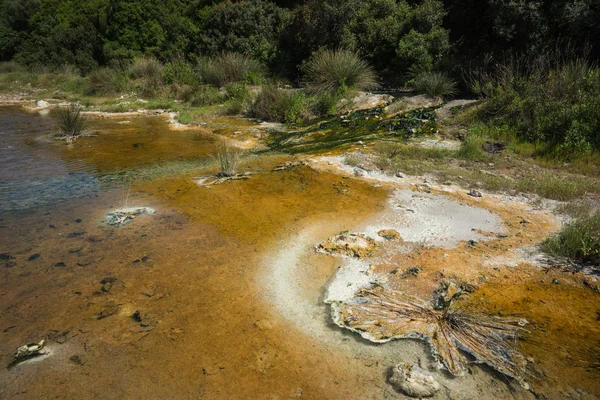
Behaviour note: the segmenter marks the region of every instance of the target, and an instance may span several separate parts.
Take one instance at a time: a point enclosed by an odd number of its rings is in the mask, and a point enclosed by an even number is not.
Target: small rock
[[[55,264],[54,263],[54,267],[58,267],[63,268],[61,267],[66,267],[66,264],[63,262],[59,262]]]
[[[407,395],[414,398],[431,397],[435,395],[441,388],[440,384],[435,379],[430,373],[415,365],[407,364],[400,364],[392,368],[392,375],[389,379],[390,384]]]
[[[399,172],[395,174],[395,177],[400,178],[404,178],[404,175]]]
[[[260,134],[254,134],[254,136],[253,134],[254,138],[259,139],[262,137]]]
[[[28,259],[28,261],[33,261],[39,258],[40,256],[40,254],[36,254],[38,253],[31,255]]]
[[[400,235],[396,230],[390,229],[383,229],[378,232],[378,235],[383,238],[389,240],[393,240],[400,239]]]
[[[40,108],[45,108],[49,107],[50,104],[46,101],[42,100],[38,100],[40,101],[37,101],[37,107]]]
[[[364,172],[360,169],[358,168],[354,168],[354,172],[353,170],[355,176],[360,177],[364,176]]]
[[[237,135],[235,136],[240,135],[243,133],[240,131],[236,131],[232,133],[234,134],[232,135]]]
[[[560,284],[560,281],[558,279],[554,279],[552,282],[553,284],[558,285]]]
[[[74,355],[70,357],[69,360],[76,365],[77,365],[81,366],[85,364],[85,361],[81,358],[82,357],[78,355]]]
[[[108,277],[99,282],[102,284],[101,291],[105,293],[109,293],[112,288],[113,284],[116,280],[116,278],[112,277]]]
[[[481,192],[478,191],[474,189],[472,189],[468,192],[468,196],[469,195],[473,197],[477,197],[479,198],[483,197],[481,193]]]

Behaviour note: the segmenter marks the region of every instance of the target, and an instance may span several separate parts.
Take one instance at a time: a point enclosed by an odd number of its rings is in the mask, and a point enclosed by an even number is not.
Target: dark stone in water
[[[37,253],[32,255],[28,258],[28,261],[33,261],[39,258],[40,256],[41,255]]]
[[[83,220],[79,218],[74,221],[77,223],[81,223]]]
[[[75,238],[83,235],[84,234],[86,233],[84,232],[73,232],[69,234],[68,233],[67,238]]]

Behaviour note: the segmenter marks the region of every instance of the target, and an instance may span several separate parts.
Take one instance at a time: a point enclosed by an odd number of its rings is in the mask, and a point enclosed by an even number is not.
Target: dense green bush
[[[252,84],[260,83],[264,74],[264,68],[259,62],[248,56],[240,53],[224,52],[217,56],[207,59],[200,60],[198,65],[199,73],[204,81],[219,87],[229,83],[246,81]]]
[[[266,120],[273,121],[293,123],[302,121],[310,118],[310,106],[307,96],[303,93],[295,90],[281,89],[274,85],[266,85],[262,90],[250,109],[250,115]]]
[[[282,30],[287,23],[290,14],[288,10],[279,7],[273,2],[262,0],[246,1],[236,2],[223,2],[202,8],[196,13],[199,17],[197,24],[202,33],[198,38],[197,49],[199,55],[216,56],[223,52],[227,52],[247,54],[253,59],[265,65],[272,65],[279,56],[280,50],[279,39]]]
[[[543,251],[555,257],[564,257],[576,262],[590,263],[600,265],[600,212],[590,217],[585,217],[568,224],[556,235],[543,242],[541,246]]]
[[[507,124],[516,130],[520,138],[536,143],[542,143],[550,150],[583,152],[589,150],[600,150],[600,137],[597,133],[600,129],[600,68],[591,65],[582,58],[564,58],[556,54],[550,54],[529,61],[521,62],[511,59],[489,71],[483,70],[476,72],[472,78],[472,89],[486,100],[479,109],[479,117],[494,124]]]
[[[373,69],[366,61],[361,59],[356,53],[345,50],[324,50],[314,54],[304,67],[305,76],[312,88],[318,92],[323,93],[327,92],[336,94],[344,92],[346,88],[355,89],[368,89],[376,86],[376,75]]]

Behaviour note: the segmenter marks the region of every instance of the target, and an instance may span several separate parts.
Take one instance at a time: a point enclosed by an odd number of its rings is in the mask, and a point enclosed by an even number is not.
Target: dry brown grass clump
[[[486,364],[500,372],[519,381],[522,385],[527,386],[524,380],[526,360],[517,350],[516,342],[526,323],[524,320],[504,318],[482,314],[459,308],[451,304],[442,310],[437,310],[420,299],[380,286],[369,288],[363,288],[348,302],[333,305],[334,319],[338,325],[355,331],[368,340],[380,343],[402,338],[422,338],[429,342],[437,359],[454,375],[462,375],[468,362],[460,350],[470,353],[477,362]]]

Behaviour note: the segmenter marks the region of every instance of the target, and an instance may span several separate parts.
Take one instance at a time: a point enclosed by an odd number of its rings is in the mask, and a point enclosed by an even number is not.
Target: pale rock
[[[415,365],[407,364],[406,363],[393,366],[392,375],[389,380],[390,384],[407,395],[415,398],[432,397],[442,388],[434,377],[427,371]]]

